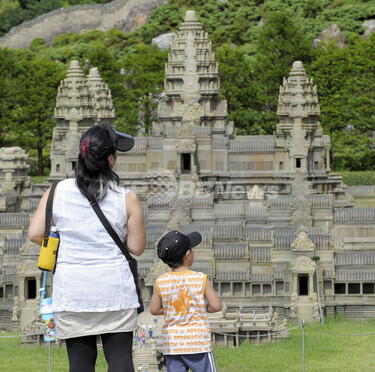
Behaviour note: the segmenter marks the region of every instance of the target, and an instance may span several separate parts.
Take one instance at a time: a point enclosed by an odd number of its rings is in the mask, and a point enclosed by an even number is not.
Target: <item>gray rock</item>
[[[363,37],[366,37],[375,32],[375,19],[371,19],[371,20],[366,21],[362,23],[362,26],[366,28],[365,33],[364,31]]]
[[[324,30],[322,32],[320,36],[316,39],[315,39],[313,43],[313,47],[317,47],[319,43],[323,42],[327,43],[332,41],[336,41],[337,45],[340,47],[342,47],[346,45],[346,36],[341,30],[339,26],[335,24],[332,24]]]
[[[355,131],[355,127],[352,125],[348,125],[345,127],[345,131],[350,132],[351,132]]]
[[[168,50],[171,46],[173,40],[174,34],[175,33],[166,33],[168,34],[163,34],[156,37],[152,39],[151,43],[152,45],[156,45],[159,49],[164,50]]]

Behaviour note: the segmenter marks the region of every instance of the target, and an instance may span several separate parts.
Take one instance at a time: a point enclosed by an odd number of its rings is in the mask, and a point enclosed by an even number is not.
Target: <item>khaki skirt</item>
[[[98,335],[108,333],[128,332],[136,330],[137,326],[137,309],[127,309],[125,310],[102,312],[55,312],[56,334],[59,339],[63,339],[94,335]]]

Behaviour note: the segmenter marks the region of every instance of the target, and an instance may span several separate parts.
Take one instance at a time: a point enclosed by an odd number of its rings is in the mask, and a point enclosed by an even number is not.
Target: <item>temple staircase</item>
[[[299,296],[299,298],[296,306],[297,310],[297,316],[298,322],[302,322],[303,319],[306,322],[311,322],[317,320],[316,315],[315,313],[314,315],[314,304],[312,300],[309,296]]]

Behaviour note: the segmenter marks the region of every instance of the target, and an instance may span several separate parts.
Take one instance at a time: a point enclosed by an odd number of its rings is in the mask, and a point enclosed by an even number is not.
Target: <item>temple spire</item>
[[[58,127],[61,123],[61,120],[69,123],[69,125],[78,126],[82,121],[91,120],[95,117],[93,97],[89,91],[86,80],[77,60],[73,60],[70,64],[66,77],[61,83],[60,87],[58,89],[55,112],[54,116],[57,121]]]
[[[89,90],[92,95],[94,99],[94,104],[96,120],[96,124],[105,121],[112,121],[115,117],[115,112],[112,100],[111,92],[108,87],[107,83],[104,83],[100,75],[97,67],[90,69],[89,74],[87,78],[87,83]]]
[[[222,134],[226,133],[227,115],[227,103],[220,99],[220,83],[218,67],[207,33],[203,30],[202,25],[198,22],[194,11],[187,11],[184,20],[174,38],[165,71],[165,77],[164,90],[165,96],[159,105],[158,113],[159,117],[159,123],[154,125],[154,134],[159,135],[155,132],[155,128],[159,128],[160,134],[166,134],[169,127],[181,127],[185,126],[196,127],[204,126],[209,128],[213,133]]]
[[[275,145],[275,149],[279,154],[279,168],[291,174],[294,180],[291,191],[293,195],[298,195],[299,193],[308,194],[316,191],[312,181],[316,176],[320,177],[330,170],[329,159],[330,144],[329,137],[324,135],[319,121],[320,109],[317,93],[317,87],[313,84],[313,80],[308,77],[301,61],[295,61],[288,78],[284,78],[283,83],[280,87],[279,102],[277,112],[279,119],[276,130]]]

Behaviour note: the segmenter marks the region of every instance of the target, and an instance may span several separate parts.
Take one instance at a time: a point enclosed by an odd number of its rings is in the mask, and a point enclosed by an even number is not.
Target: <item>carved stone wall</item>
[[[30,211],[29,198],[31,191],[31,186],[30,177],[28,176],[29,166],[27,163],[28,156],[23,149],[16,147],[12,147],[8,148],[0,148],[0,212],[11,212]]]

